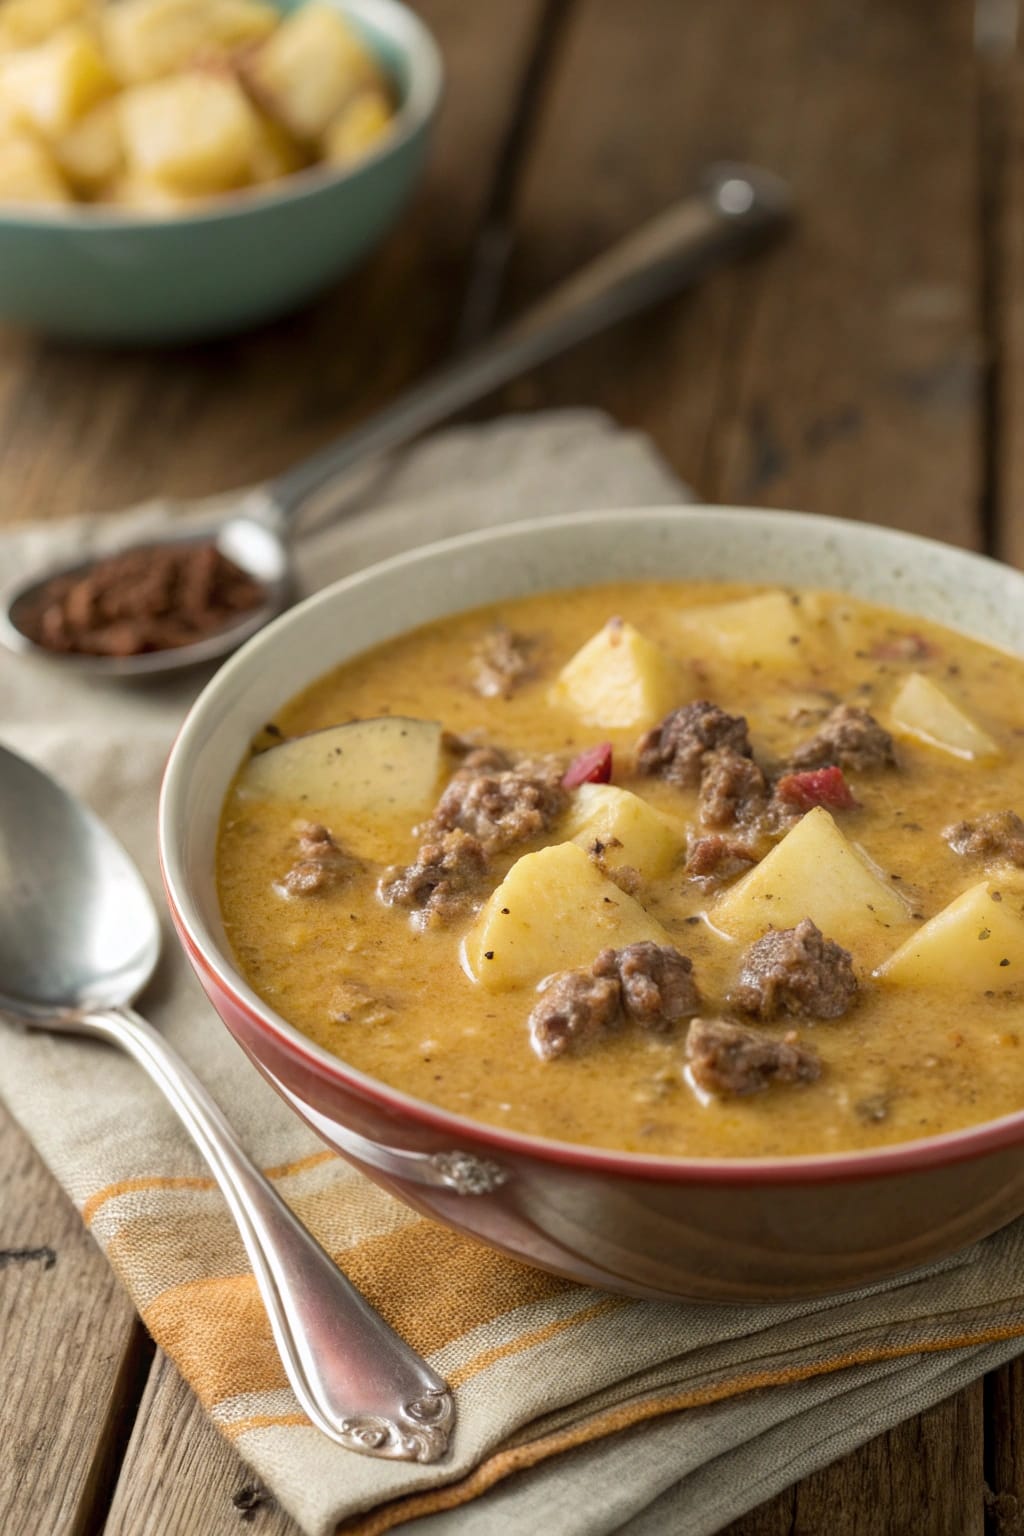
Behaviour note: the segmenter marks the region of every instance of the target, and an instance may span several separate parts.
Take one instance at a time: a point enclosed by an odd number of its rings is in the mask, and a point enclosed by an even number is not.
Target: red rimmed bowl
[[[253,735],[281,704],[344,659],[417,625],[488,601],[614,579],[714,579],[788,583],[840,589],[951,625],[1024,654],[1024,575],[980,557],[889,530],[796,514],[721,508],[668,508],[555,517],[464,536],[403,555],[342,581],[287,613],[246,645],[208,684],[182,727],[167,768],[160,805],[161,858],[173,921],[211,1002],[250,1059],[304,1120],[363,1172],[426,1214],[524,1260],[585,1283],[647,1297],[751,1301],[807,1296],[848,1289],[947,1255],[1024,1213],[1024,1111],[961,1131],[870,1152],[802,1158],[723,1160],[644,1157],[541,1140],[473,1122],[391,1089],[314,1045],[255,994],[236,968],[222,925],[215,889],[214,852],[222,799]]]

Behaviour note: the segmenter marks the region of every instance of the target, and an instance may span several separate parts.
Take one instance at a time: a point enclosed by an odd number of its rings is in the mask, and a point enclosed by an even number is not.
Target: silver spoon
[[[286,1374],[300,1404],[317,1427],[346,1448],[382,1458],[431,1462],[445,1455],[455,1406],[445,1382],[402,1341],[354,1288],[250,1160],[227,1121],[199,1081],[155,1029],[129,1006],[151,978],[160,950],[160,928],[151,898],[128,854],[91,812],[31,764],[0,746],[0,1014],[31,1028],[97,1038],[117,1045],[131,1055],[163,1093],[205,1159],[235,1219],[259,1286]]]
[[[35,596],[47,580],[85,570],[92,561],[42,572],[0,594],[0,641],[9,648],[87,674],[128,678],[173,671],[221,659],[264,625],[294,598],[289,540],[311,499],[337,477],[360,463],[394,451],[515,378],[612,325],[644,311],[723,262],[750,250],[787,224],[792,203],[786,185],[774,174],[756,167],[725,163],[710,167],[703,188],[677,202],[571,277],[490,341],[420,383],[375,416],[271,482],[240,494],[236,512],[203,528],[159,541],[164,544],[214,541],[223,553],[264,587],[266,601],[227,627],[191,645],[125,657],[101,657],[53,652],[33,642],[23,630]]]

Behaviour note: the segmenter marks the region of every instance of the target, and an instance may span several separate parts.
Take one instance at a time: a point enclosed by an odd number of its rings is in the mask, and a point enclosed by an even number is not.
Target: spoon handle
[[[265,1305],[285,1372],[300,1404],[314,1424],[335,1441],[352,1450],[388,1459],[433,1462],[445,1454],[454,1417],[454,1404],[445,1382],[399,1337],[359,1293],[296,1217],[247,1155],[227,1120],[198,1079],[155,1029],[129,1007],[86,1013],[61,1023],[70,1032],[98,1036],[121,1047],[141,1065],[171,1105],[205,1159],[235,1219]]]
[[[790,217],[790,195],[784,181],[756,166],[724,163],[710,167],[704,188],[681,199],[578,271],[487,342],[423,380],[373,417],[272,481],[265,489],[276,517],[288,523],[325,484],[360,462],[403,447],[422,434],[520,375],[609,327],[646,310],[726,260],[747,252],[783,229]]]

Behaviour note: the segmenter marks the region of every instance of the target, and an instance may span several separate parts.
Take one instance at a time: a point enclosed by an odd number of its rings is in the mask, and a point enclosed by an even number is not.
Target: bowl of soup
[[[592,1285],[648,1297],[757,1301],[842,1291],[944,1257],[1024,1212],[1024,594],[1021,574],[972,554],[892,531],[799,514],[690,506],[561,516],[473,534],[403,555],[336,584],[276,620],[218,673],[191,710],[168,764],[160,811],[161,854],[171,911],[183,944],[218,1014],[259,1070],[325,1142],[414,1208],[525,1261]]]

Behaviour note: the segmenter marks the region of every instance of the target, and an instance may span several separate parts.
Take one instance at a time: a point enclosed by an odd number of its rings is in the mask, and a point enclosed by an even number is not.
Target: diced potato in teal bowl
[[[416,183],[441,94],[442,69],[437,47],[418,17],[396,0],[55,0],[7,0],[0,10],[0,321],[57,336],[107,343],[169,343],[234,333],[298,308],[365,257],[396,222]]]

